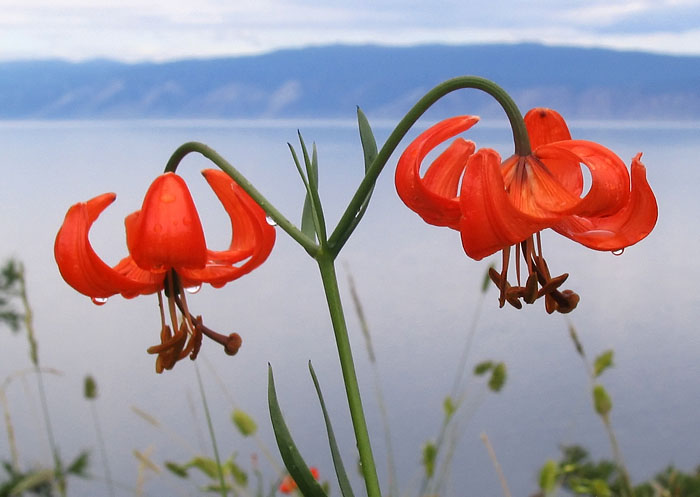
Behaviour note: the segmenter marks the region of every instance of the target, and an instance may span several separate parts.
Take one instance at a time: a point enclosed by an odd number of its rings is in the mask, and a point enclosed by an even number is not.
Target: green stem
[[[227,497],[228,493],[224,477],[223,469],[219,453],[212,421],[202,381],[200,372],[196,362],[194,363],[198,384],[209,432],[215,458],[217,464],[217,468],[222,497]]]
[[[521,113],[513,100],[501,87],[486,79],[474,76],[463,76],[450,79],[438,85],[426,93],[406,114],[394,129],[368,169],[365,176],[329,239],[329,247],[333,250],[338,246],[339,242],[349,236],[348,231],[354,230],[353,220],[375,184],[379,175],[400,142],[415,123],[433,104],[446,95],[456,90],[470,88],[481,90],[494,97],[504,109],[511,125],[515,147],[515,153],[519,155],[529,155],[531,151],[529,139]]]
[[[175,172],[179,164],[186,155],[193,152],[198,153],[210,160],[218,167],[236,181],[239,186],[264,209],[271,219],[303,247],[313,258],[319,249],[312,239],[303,233],[271,204],[246,178],[218,153],[206,145],[198,142],[187,142],[179,147],[171,156],[165,168],[165,172]]]
[[[100,454],[105,471],[105,476],[110,497],[114,497],[114,484],[110,469],[109,461],[104,440],[95,402],[94,398],[90,403],[91,412],[96,432]]]
[[[45,388],[38,355],[38,345],[33,324],[33,312],[28,297],[24,268],[23,264],[20,263],[18,268],[20,288],[20,296],[24,309],[24,322],[30,347],[30,357],[34,367],[36,375],[39,394],[48,440],[54,463],[54,469],[58,484],[58,489],[61,496],[66,497],[66,482],[62,462],[60,458],[52,427]]]
[[[359,387],[352,356],[348,333],[339,291],[333,256],[322,252],[316,258],[318,263],[334,331],[346,392],[363,474],[368,497],[381,497],[381,493],[367,427],[364,415]]]

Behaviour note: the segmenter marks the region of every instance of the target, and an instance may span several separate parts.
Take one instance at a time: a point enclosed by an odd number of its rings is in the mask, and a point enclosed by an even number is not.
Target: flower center
[[[188,307],[184,289],[175,270],[171,270],[166,273],[164,284],[164,292],[167,298],[169,316],[172,327],[166,323],[166,314],[164,309],[162,292],[158,291],[158,299],[162,324],[160,333],[161,343],[148,348],[147,352],[151,354],[157,354],[156,363],[156,372],[161,373],[165,370],[171,370],[177,362],[189,355],[191,360],[195,360],[201,347],[202,337],[205,336],[222,345],[227,355],[235,355],[242,344],[241,336],[234,332],[227,336],[214,331],[204,325],[201,316],[193,318]]]
[[[500,307],[504,306],[506,301],[518,310],[522,308],[521,298],[526,304],[531,304],[541,297],[545,297],[545,309],[550,314],[556,311],[563,313],[571,312],[577,305],[580,299],[579,295],[569,289],[560,291],[559,288],[568,277],[568,272],[552,278],[542,252],[540,233],[538,232],[515,246],[516,280],[518,285],[512,286],[508,280],[508,271],[511,247],[505,248],[502,252],[503,257],[502,268],[500,273],[493,268],[489,268],[489,276],[499,289],[500,293],[499,298]],[[524,285],[521,285],[521,255],[527,266],[527,278]]]

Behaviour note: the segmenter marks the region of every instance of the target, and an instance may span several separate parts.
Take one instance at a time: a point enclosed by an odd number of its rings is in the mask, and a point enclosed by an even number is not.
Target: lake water
[[[574,137],[600,141],[628,162],[640,150],[659,203],[659,221],[652,235],[620,256],[594,252],[549,232],[543,238],[552,272],[570,272],[567,285],[582,296],[578,309],[567,317],[546,315],[541,302],[522,310],[499,309],[493,288],[480,305],[480,282],[489,261],[475,262],[464,256],[457,232],[428,226],[399,202],[392,185],[396,153],[381,177],[366,217],[339,257],[339,273],[377,462],[386,483],[386,455],[371,366],[349,296],[346,267],[352,272],[370,326],[391,428],[400,487],[406,495],[416,495],[422,443],[438,434],[444,397],[449,393],[474,314],[483,306],[469,357],[469,367],[486,358],[507,362],[509,380],[501,394],[487,393],[482,381],[469,382],[469,420],[465,417],[446,495],[500,496],[500,485],[479,435],[489,435],[514,496],[536,491],[536,472],[546,459],[559,457],[558,444],[583,444],[597,457],[611,457],[605,432],[592,407],[586,371],[568,336],[567,327],[573,323],[591,359],[608,348],[615,349],[615,367],[600,379],[613,398],[612,422],[634,480],[640,481],[671,463],[688,470],[700,463],[700,381],[699,280],[700,214],[700,126],[696,123],[580,123],[570,123]],[[90,237],[99,255],[112,264],[125,254],[123,216],[139,208],[144,192],[179,144],[195,139],[209,144],[237,167],[289,218],[299,220],[304,195],[285,142],[295,143],[298,126],[308,143],[318,143],[322,195],[328,222],[332,227],[362,177],[362,157],[354,124],[343,122],[122,121],[118,122],[0,122],[0,161],[3,173],[0,258],[19,257],[26,267],[42,364],[63,373],[46,377],[52,420],[64,459],[96,445],[89,407],[82,397],[83,376],[94,375],[101,391],[97,405],[119,495],[132,495],[138,479],[134,450],[151,450],[153,462],[186,461],[196,453],[211,454],[192,363],[184,361],[162,376],[154,374],[154,359],[144,351],[158,340],[159,319],[155,296],[127,301],[116,296],[99,308],[67,286],[60,278],[51,254],[55,235],[69,205],[111,190],[119,196],[95,224]],[[213,329],[240,332],[244,345],[237,357],[227,357],[212,343],[204,343],[199,361],[223,458],[235,453],[238,463],[249,470],[253,453],[259,454],[260,466],[269,476],[273,472],[256,441],[240,438],[229,421],[233,405],[250,412],[258,421],[262,443],[276,454],[266,407],[267,362],[275,369],[279,397],[290,428],[307,460],[320,468],[323,477],[333,479],[323,422],[306,364],[311,359],[319,376],[348,468],[354,468],[354,444],[330,324],[315,263],[280,230],[275,251],[261,268],[220,290],[205,288],[189,301]],[[50,460],[32,377],[6,388],[23,465],[48,464]],[[224,247],[227,220],[197,171],[208,166],[202,158],[187,157],[179,169],[192,187],[211,246]],[[30,365],[24,335],[0,334],[0,380]],[[196,482],[148,472],[144,495],[198,495]],[[486,122],[471,133],[478,143],[511,154],[510,133],[498,122]],[[106,491],[101,480],[71,483],[71,495],[99,495]],[[133,412],[132,405],[161,421],[157,429]],[[0,432],[0,458],[9,459],[5,429]],[[104,475],[94,449],[90,472]],[[390,130],[381,125],[375,130],[380,145]]]

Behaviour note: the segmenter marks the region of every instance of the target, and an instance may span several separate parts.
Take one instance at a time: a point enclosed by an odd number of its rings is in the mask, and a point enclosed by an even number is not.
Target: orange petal
[[[554,110],[545,108],[533,108],[525,115],[524,120],[528,133],[531,147],[533,150],[542,145],[558,141],[571,139],[571,135],[563,117]]]
[[[206,267],[202,269],[184,269],[177,271],[186,283],[207,282],[215,286],[221,286],[251,271],[265,261],[273,248],[276,236],[276,229],[267,222],[265,211],[231,178],[221,170],[208,169],[202,173],[223,205],[231,221],[232,231],[232,239],[228,250],[220,251],[208,250]],[[234,265],[242,262],[239,266]]]
[[[130,254],[138,266],[147,271],[165,271],[171,268],[204,268],[207,256],[204,234],[198,214],[190,193],[183,179],[174,173],[167,173],[156,178],[145,195],[142,209],[127,217],[125,222],[127,233],[127,243]]]
[[[514,155],[502,163],[501,172],[511,202],[515,208],[528,215],[543,220],[553,220],[575,207],[580,203],[579,191],[572,191],[560,182],[558,178],[543,161],[531,155],[527,156]],[[572,161],[569,157],[562,160],[556,160],[557,164],[561,166],[566,162],[570,165],[574,164],[580,177],[581,171],[578,161]]]
[[[128,292],[135,295],[148,289],[148,285],[143,282],[122,274],[102,261],[93,250],[89,241],[89,229],[103,210],[114,201],[116,195],[112,193],[106,193],[87,201],[73,205],[69,210],[55,240],[54,253],[60,272],[65,281],[77,291],[92,298],[106,298],[118,293]]]
[[[474,116],[459,116],[442,121],[423,132],[407,147],[398,162],[395,177],[396,188],[400,197],[408,207],[420,215],[427,223],[440,226],[448,226],[458,230],[460,214],[459,201],[457,197],[457,190],[462,173],[469,157],[473,154],[475,147],[473,143],[462,139],[455,140],[433,163],[426,173],[425,177],[421,178],[420,170],[423,160],[435,147],[452,137],[472,127],[479,119]]]
[[[567,213],[586,217],[610,215],[614,214],[627,204],[629,199],[630,178],[626,166],[615,153],[603,146],[594,142],[579,140],[570,140],[557,142],[539,147],[535,150],[534,155],[546,165],[549,160],[560,161],[578,161],[589,169],[591,176],[591,186],[587,194],[573,207]]]
[[[490,149],[480,149],[470,158],[462,181],[460,203],[462,216],[460,227],[463,247],[469,257],[479,260],[506,247],[524,240],[532,234],[552,224],[552,220],[543,220],[531,217],[515,208],[508,197],[500,170],[500,158],[497,152]]]
[[[652,230],[656,223],[658,215],[658,209],[655,197],[646,179],[646,170],[640,159],[642,154],[638,154],[632,161],[631,170],[631,192],[628,203],[614,215],[602,217],[591,217],[569,216],[553,227],[557,232],[592,249],[611,251],[618,250],[636,243],[647,236]]]

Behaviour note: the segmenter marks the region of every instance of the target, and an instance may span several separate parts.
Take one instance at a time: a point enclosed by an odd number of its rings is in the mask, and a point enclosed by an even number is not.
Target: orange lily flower
[[[265,211],[238,185],[222,171],[209,169],[203,175],[223,205],[231,220],[232,240],[228,250],[214,251],[207,249],[200,219],[193,200],[184,180],[175,173],[166,173],[156,178],[146,193],[141,210],[130,214],[125,220],[128,255],[112,268],[102,261],[92,248],[88,237],[91,226],[104,209],[116,199],[115,193],[105,193],[85,202],[76,203],[69,210],[55,240],[54,253],[62,278],[77,291],[92,298],[94,303],[103,304],[109,296],[120,294],[126,298],[157,292],[161,317],[161,344],[148,348],[149,353],[157,354],[156,371],[160,373],[188,355],[195,360],[203,334],[223,345],[227,354],[234,355],[242,342],[238,334],[221,335],[203,325],[201,316],[193,317],[188,308],[184,290],[196,291],[204,282],[219,287],[249,272],[265,261],[272,249],[276,235],[274,227],[267,223]],[[163,293],[167,296],[168,310],[163,307]],[[169,315],[172,328],[166,323],[166,311]]]
[[[489,274],[500,291],[499,301],[502,308],[506,301],[518,308],[522,307],[521,298],[528,304],[544,296],[546,312],[569,312],[576,307],[580,297],[570,290],[558,291],[568,274],[552,277],[543,256],[540,231],[549,228],[589,248],[617,253],[647,236],[655,225],[658,214],[656,199],[646,179],[646,170],[641,161],[641,153],[632,158],[631,173],[618,156],[602,145],[589,141],[573,140],[563,118],[551,109],[532,109],[524,118],[532,149],[529,155],[514,155],[502,161],[498,153],[490,149],[477,150],[473,142],[458,138],[434,160],[422,177],[420,170],[423,159],[438,145],[473,126],[479,119],[473,116],[463,116],[447,119],[422,132],[405,150],[398,163],[395,178],[397,191],[403,202],[430,224],[449,227],[460,232],[464,250],[469,257],[478,260],[502,250],[503,264],[501,272],[492,269]],[[514,245],[517,283],[513,286],[508,280],[509,251]],[[590,170],[591,186],[585,193],[581,164]],[[525,284],[521,286],[520,255],[528,268]]]
[[[286,475],[283,479],[279,487],[279,492],[286,494],[290,494],[297,489],[297,485],[293,478],[289,475]],[[319,478],[319,473],[318,469],[314,467],[310,467],[309,469],[312,474],[317,481]]]

